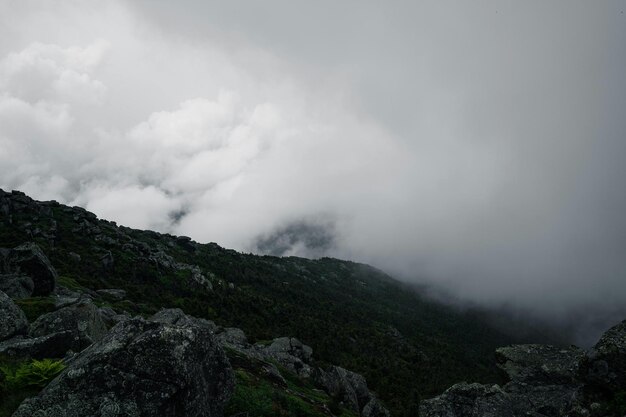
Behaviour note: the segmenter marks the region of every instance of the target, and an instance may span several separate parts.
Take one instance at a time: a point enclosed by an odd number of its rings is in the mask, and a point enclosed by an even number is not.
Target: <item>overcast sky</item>
[[[330,255],[371,263],[403,279],[439,285],[462,299],[493,305],[507,304],[558,319],[589,311],[589,321],[611,321],[626,313],[626,47],[625,1],[457,1],[167,1],[163,0],[63,1],[0,0],[0,188],[23,190],[34,197],[83,206],[101,216],[126,225],[188,235],[201,242],[213,241],[238,250],[312,256]]]

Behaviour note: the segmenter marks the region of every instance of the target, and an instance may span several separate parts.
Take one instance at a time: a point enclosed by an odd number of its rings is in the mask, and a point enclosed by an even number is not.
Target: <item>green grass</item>
[[[27,298],[15,301],[18,306],[23,310],[29,322],[32,322],[42,315],[56,310],[54,300],[50,297],[34,297],[32,298]]]

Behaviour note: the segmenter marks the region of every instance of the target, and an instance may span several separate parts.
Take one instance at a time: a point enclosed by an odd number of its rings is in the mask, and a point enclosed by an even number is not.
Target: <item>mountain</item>
[[[92,361],[112,360],[105,354],[107,343],[132,346],[146,335],[189,334],[221,347],[208,349],[218,363],[227,357],[228,371],[191,368],[198,381],[218,379],[227,415],[249,412],[253,415],[385,415],[385,406],[393,416],[414,415],[420,399],[434,397],[459,381],[477,381],[490,384],[506,382],[506,377],[495,364],[493,353],[497,347],[526,341],[510,332],[499,331],[479,314],[462,312],[434,301],[371,266],[331,258],[311,259],[246,254],[223,248],[214,243],[200,244],[186,237],[132,229],[101,218],[79,207],[68,207],[53,201],[38,202],[19,192],[0,192],[0,243],[2,258],[0,289],[10,295],[26,321],[6,334],[0,346],[0,360],[7,376],[26,366],[41,366],[27,360],[65,359],[51,363],[69,367],[32,404],[62,395],[69,373],[91,369]],[[5,388],[6,400],[0,410],[0,415],[9,415],[24,397],[37,393],[43,382],[15,395]],[[79,322],[79,334],[55,330],[54,323]],[[178,342],[187,348],[193,342],[175,338],[162,346],[166,358]],[[174,372],[177,384],[190,384],[185,375]],[[138,342],[140,361],[151,362],[143,356],[145,346]],[[188,353],[191,358],[208,352],[191,348]],[[155,372],[163,372],[169,365],[157,362]],[[172,365],[188,366],[174,355]],[[7,312],[20,316],[7,300]],[[88,379],[91,387],[99,381]]]

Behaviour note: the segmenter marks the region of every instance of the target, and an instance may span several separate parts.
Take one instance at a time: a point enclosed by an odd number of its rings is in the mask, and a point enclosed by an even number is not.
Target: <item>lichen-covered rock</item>
[[[584,356],[584,351],[576,346],[565,348],[560,348],[548,345],[528,344],[524,345],[515,345],[496,349],[496,358],[498,366],[505,372],[512,381],[531,383],[550,384],[566,384],[573,383],[579,375],[581,361]]]
[[[266,349],[267,353],[278,354],[288,354],[298,358],[306,363],[310,362],[313,351],[311,347],[305,345],[296,338],[288,337],[275,338],[270,345]]]
[[[536,384],[521,382],[511,382],[502,387],[507,394],[512,408],[516,415],[549,416],[564,416],[569,415],[570,410],[577,405],[579,398],[582,394],[582,386],[579,384]]]
[[[23,358],[27,357],[39,359],[48,358],[57,358],[64,357],[69,349],[75,342],[75,338],[73,332],[69,331],[63,331],[39,337],[18,336],[0,343],[0,355],[19,358]]]
[[[372,398],[363,408],[361,412],[361,417],[389,417],[390,415],[389,411],[387,410],[377,398]]]
[[[119,313],[109,307],[100,307],[99,311],[103,321],[108,328],[112,327],[118,323],[125,320],[129,319],[131,316],[126,313]]]
[[[181,326],[197,326],[202,327],[213,333],[215,332],[218,327],[212,321],[187,315],[179,308],[171,308],[169,309],[163,309],[153,315],[149,320],[167,324],[171,324]]]
[[[589,353],[584,365],[584,372],[586,380],[592,384],[614,392],[622,391],[626,389],[626,320],[606,331],[598,342]]]
[[[303,344],[296,338],[282,337],[273,340],[271,344],[267,346],[255,346],[259,354],[264,358],[274,360],[281,365],[302,377],[306,378],[312,376],[313,370],[309,364],[312,354],[312,348]]]
[[[239,349],[246,349],[250,347],[246,336],[242,329],[235,328],[224,328],[216,335],[221,344],[232,348]]]
[[[3,258],[0,266],[4,274],[13,274],[26,275],[32,279],[34,286],[32,296],[47,296],[54,290],[58,276],[56,271],[38,245],[33,242],[24,244],[12,249],[4,249],[0,251],[0,257]]]
[[[353,372],[337,366],[332,366],[326,371],[319,369],[316,373],[315,378],[318,384],[320,384],[329,395],[339,400],[347,408],[360,415],[362,410],[368,404],[373,397],[368,388],[364,377],[359,374]]]
[[[25,334],[28,330],[28,322],[22,310],[14,303],[12,299],[0,290],[0,342],[20,334]]]
[[[76,303],[71,304],[58,310],[40,316],[36,321],[32,323],[29,335],[32,337],[39,337],[54,333],[69,331],[73,333],[73,341],[70,346],[67,346],[67,350],[79,351],[104,337],[107,331],[99,310],[89,299],[84,299]]]
[[[513,417],[515,416],[509,395],[496,385],[491,386],[474,383],[470,384],[466,383],[461,383],[453,386],[439,396],[432,399],[423,401],[420,405],[420,417]]]
[[[29,417],[35,415],[62,415],[68,417],[101,416],[172,417],[210,417],[223,415],[223,406],[232,393],[234,385],[233,373],[227,358],[215,338],[206,327],[188,323],[178,325],[135,318],[118,323],[106,337],[86,349],[70,362],[69,366],[37,396],[24,401],[12,417]]]
[[[10,297],[15,300],[31,297],[34,289],[34,284],[32,278],[28,276],[20,274],[0,274],[0,290],[6,293]]]

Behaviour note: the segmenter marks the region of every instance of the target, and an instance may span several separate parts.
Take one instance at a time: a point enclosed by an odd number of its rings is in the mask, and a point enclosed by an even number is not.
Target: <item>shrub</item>
[[[32,361],[25,362],[14,368],[7,366],[0,366],[0,370],[4,375],[4,388],[8,391],[29,388],[42,388],[65,368],[63,361],[59,360],[46,359],[40,360],[33,359]]]

